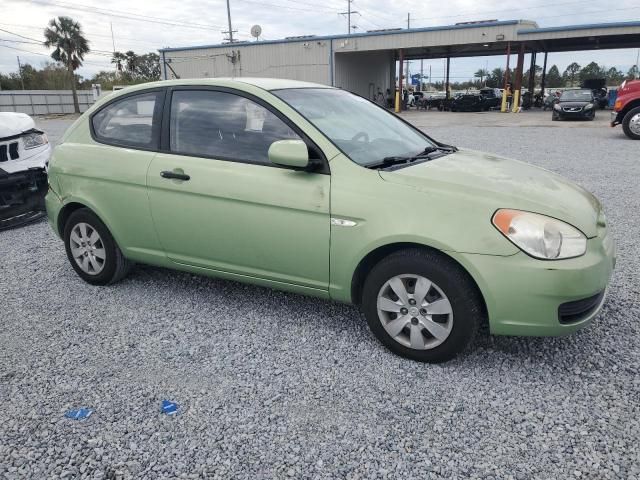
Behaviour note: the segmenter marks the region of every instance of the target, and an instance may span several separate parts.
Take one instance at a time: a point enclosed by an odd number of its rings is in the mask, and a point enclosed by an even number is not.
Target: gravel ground
[[[62,244],[45,223],[0,233],[0,398],[0,478],[325,478],[640,479],[640,347],[638,341],[640,246],[639,143],[624,139],[619,129],[543,126],[526,128],[489,125],[480,116],[459,114],[455,125],[438,126],[444,114],[431,112],[410,117],[441,141],[515,157],[554,170],[584,185],[602,199],[619,246],[619,262],[604,309],[594,325],[570,337],[541,339],[480,336],[474,350],[445,365],[425,365],[398,358],[383,348],[369,332],[361,315],[350,306],[139,265],[124,282],[104,289],[81,282],[67,263]],[[64,419],[64,411],[83,406],[96,410],[87,421]],[[180,415],[170,417],[159,413],[163,398],[180,404]],[[43,129],[62,131],[60,120],[40,122]]]

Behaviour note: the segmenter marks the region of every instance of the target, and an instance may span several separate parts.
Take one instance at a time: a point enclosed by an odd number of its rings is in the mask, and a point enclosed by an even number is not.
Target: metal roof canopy
[[[506,21],[492,21],[432,27],[357,33],[349,35],[307,36],[278,40],[251,42],[238,42],[222,44],[160,49],[160,52],[192,51],[202,49],[257,46],[328,40],[339,46],[333,50],[337,54],[367,51],[397,50],[403,49],[405,59],[428,59],[432,58],[504,55],[508,43],[524,43],[526,52],[537,51],[555,52],[606,49],[633,48],[640,47],[640,21],[561,26],[557,27],[539,28],[535,22],[527,20],[510,20]],[[438,42],[428,41],[429,37],[437,38]],[[482,32],[480,37],[477,32],[479,28]]]
[[[538,52],[562,52],[611,49],[636,48],[640,47],[640,22],[621,22],[617,23],[581,25],[546,28],[534,28],[518,29],[516,38],[483,43],[474,43],[463,45],[451,45],[447,46],[404,48],[404,58],[408,60],[453,57],[465,57],[505,55],[508,43],[512,44],[512,54],[516,53],[513,49],[514,45],[525,44],[525,53]]]

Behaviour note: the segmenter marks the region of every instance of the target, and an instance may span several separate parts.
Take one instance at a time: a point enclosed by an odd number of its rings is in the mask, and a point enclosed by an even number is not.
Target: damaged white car
[[[45,133],[37,129],[34,121],[30,116],[23,113],[5,112],[0,112],[0,230],[23,224],[41,217],[44,212],[44,197],[47,191],[47,170],[52,148]]]

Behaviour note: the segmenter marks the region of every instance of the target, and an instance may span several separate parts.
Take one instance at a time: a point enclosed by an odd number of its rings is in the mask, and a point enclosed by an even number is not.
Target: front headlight
[[[557,111],[561,110],[561,106],[557,103],[556,104],[555,103],[553,107],[554,109],[555,110],[559,110]]]
[[[42,146],[48,143],[48,139],[45,133],[32,132],[22,137],[25,149],[30,149]]]
[[[591,104],[587,104],[584,108],[585,110],[592,109],[594,106],[594,104],[590,103]]]
[[[500,209],[493,216],[492,223],[505,237],[526,253],[536,258],[550,260],[571,258],[581,256],[586,252],[587,238],[583,233],[574,227],[564,222],[544,215],[523,211],[507,209]]]

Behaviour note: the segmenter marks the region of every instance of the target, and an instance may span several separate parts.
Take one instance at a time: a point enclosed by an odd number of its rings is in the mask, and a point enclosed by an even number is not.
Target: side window
[[[152,92],[127,97],[106,106],[92,117],[93,130],[98,140],[108,143],[114,143],[125,146],[140,147],[151,147],[153,142],[153,129],[158,126],[153,124],[154,111],[158,102],[159,92]]]
[[[262,106],[244,97],[226,92],[189,90],[173,92],[171,103],[170,134],[170,147],[172,152],[201,156],[244,161],[258,164],[269,165],[268,150],[273,141],[287,139],[301,139],[298,135],[274,114]]]

